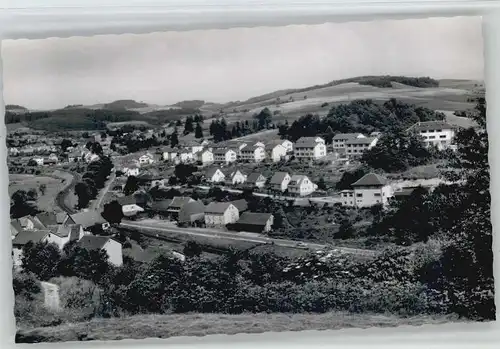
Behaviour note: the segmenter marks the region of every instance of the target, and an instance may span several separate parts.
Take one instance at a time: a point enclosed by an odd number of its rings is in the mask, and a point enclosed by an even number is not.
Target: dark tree
[[[175,147],[179,144],[179,141],[177,131],[173,131],[175,132],[171,134],[170,139],[170,146],[174,148]]]
[[[202,128],[200,123],[199,122],[196,124],[195,133],[195,138],[199,139],[204,137]]]
[[[78,208],[82,209],[88,207],[88,205],[92,197],[92,194],[90,188],[88,184],[84,182],[80,182],[75,185],[74,191],[78,198]]]
[[[104,205],[102,216],[111,224],[119,224],[123,218],[124,216],[122,209],[122,207],[118,202],[117,200],[114,200]]]
[[[260,113],[255,116],[258,122],[258,129],[260,130],[266,128],[268,128],[269,125],[272,121],[272,114],[268,107],[262,109]]]
[[[125,195],[127,196],[132,194],[135,192],[139,189],[139,185],[137,177],[133,176],[129,176],[123,190]]]
[[[39,212],[36,206],[33,202],[32,197],[30,197],[26,191],[22,190],[18,190],[12,194],[11,198],[11,202],[10,213],[12,218],[18,218],[23,217],[27,215],[34,215]]]
[[[22,260],[23,270],[34,273],[40,280],[47,280],[57,275],[57,271],[58,265],[61,259],[61,254],[57,245],[44,242],[32,243],[34,242],[29,242],[23,247]]]
[[[203,253],[202,248],[200,244],[199,244],[195,241],[188,241],[185,245],[183,250],[183,254],[187,257],[198,257]]]
[[[64,139],[61,142],[61,148],[64,153],[67,149],[67,148],[72,146],[74,144],[70,141],[72,140]]]

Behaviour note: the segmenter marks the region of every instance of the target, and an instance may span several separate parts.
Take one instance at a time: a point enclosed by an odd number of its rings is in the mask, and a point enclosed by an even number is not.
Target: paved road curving
[[[68,205],[67,206],[66,199],[67,195],[69,194],[71,190],[73,190],[80,177],[78,174],[72,173],[67,171],[63,171],[59,170],[61,172],[68,174],[72,176],[72,180],[64,186],[62,190],[56,195],[55,200],[55,204],[61,208],[64,211],[70,214],[76,213],[76,210]]]

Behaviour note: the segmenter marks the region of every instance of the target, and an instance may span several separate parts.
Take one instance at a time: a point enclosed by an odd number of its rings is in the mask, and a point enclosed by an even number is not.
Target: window
[[[427,131],[426,130],[422,130],[421,133],[427,133]]]
[[[358,193],[357,192],[356,197],[362,197],[363,196],[362,193]]]
[[[429,139],[435,139],[435,136],[429,136]]]
[[[379,193],[374,193],[375,198],[376,197],[380,197],[382,195]]]
[[[440,138],[446,138],[446,135],[440,135]]]
[[[353,194],[351,193],[349,193],[349,197],[353,197]]]
[[[442,132],[442,129],[438,129],[438,130],[435,131],[437,132]]]

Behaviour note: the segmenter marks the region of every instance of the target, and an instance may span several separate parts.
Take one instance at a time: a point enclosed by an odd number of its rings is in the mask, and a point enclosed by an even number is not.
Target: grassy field
[[[54,201],[55,197],[65,184],[61,179],[45,176],[40,176],[21,174],[9,174],[9,195],[20,189],[25,190],[35,189],[38,193],[38,198],[37,203],[40,210],[49,211],[60,211],[60,208],[55,205]],[[46,185],[46,192],[42,195],[39,189],[42,184]]]
[[[417,316],[404,318],[392,315],[354,314],[339,312],[330,312],[323,314],[282,314],[278,313],[270,314],[246,314],[236,315],[214,314],[147,315],[143,315],[120,318],[104,319],[95,319],[87,322],[77,323],[68,323],[57,326],[31,329],[19,328],[16,338],[16,343],[43,342],[110,340],[156,338],[166,338],[180,336],[201,336],[219,334],[257,333],[311,330],[331,330],[351,328],[392,327],[404,325],[416,326],[447,323],[458,320],[451,316]]]

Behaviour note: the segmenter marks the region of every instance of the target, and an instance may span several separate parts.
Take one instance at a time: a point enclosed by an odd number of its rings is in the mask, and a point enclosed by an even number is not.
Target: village
[[[295,142],[278,137],[277,132],[265,130],[267,140],[259,141],[259,132],[253,135],[216,143],[207,138],[182,142],[174,146],[157,146],[124,155],[118,151],[125,148],[113,142],[113,137],[105,132],[84,133],[82,139],[46,135],[42,137],[18,131],[8,137],[10,173],[27,173],[39,175],[55,171],[82,177],[77,172],[106,156],[113,160],[112,169],[105,179],[105,184],[88,207],[77,209],[75,203],[68,205],[66,196],[71,195],[75,184],[69,181],[54,201],[54,210],[12,219],[11,226],[15,265],[21,266],[22,248],[29,242],[53,242],[62,249],[68,242],[75,242],[83,248],[106,250],[112,263],[120,266],[123,262],[122,242],[113,237],[121,230],[160,231],[167,242],[169,235],[186,235],[189,240],[208,236],[214,239],[245,240],[262,244],[282,245],[292,249],[317,250],[331,249],[333,241],[304,241],[273,236],[273,230],[279,230],[283,216],[275,223],[276,211],[285,206],[310,207],[342,207],[352,210],[388,205],[393,200],[410,195],[413,189],[422,185],[431,189],[443,181],[439,178],[424,179],[390,180],[377,173],[368,173],[352,182],[349,189],[337,190],[324,180],[333,174],[338,178],[349,169],[356,168],[364,153],[376,146],[383,134],[377,131],[367,135],[360,133],[336,133],[328,145],[322,137],[301,137]],[[418,136],[425,146],[445,150],[454,148],[453,139],[457,127],[442,121],[430,121],[414,124],[407,131]],[[169,139],[164,130],[137,130],[128,135],[138,140],[157,138]],[[109,218],[103,212],[114,204],[122,211]],[[268,200],[267,207],[259,207],[259,203],[249,204],[249,197]],[[374,251],[345,248],[348,253],[369,254]],[[224,198],[209,196],[215,189],[226,194]],[[330,217],[328,223],[330,229],[341,224]],[[180,258],[184,258],[181,249],[171,251]],[[279,205],[268,205],[275,201]]]

